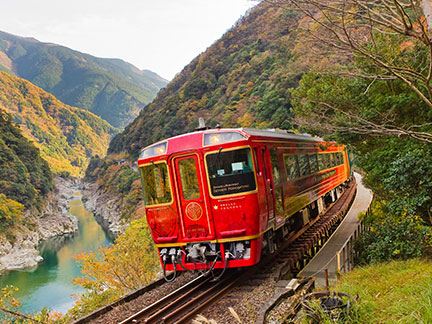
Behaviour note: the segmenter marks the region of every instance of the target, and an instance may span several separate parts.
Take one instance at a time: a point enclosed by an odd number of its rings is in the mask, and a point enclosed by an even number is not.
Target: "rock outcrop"
[[[24,217],[32,222],[34,226],[21,227],[14,235],[14,239],[12,244],[5,236],[0,236],[0,272],[7,270],[13,270],[34,267],[43,259],[39,254],[37,247],[41,241],[57,236],[74,233],[78,228],[78,219],[68,212],[68,201],[73,198],[73,194],[79,190],[79,180],[65,180],[61,178],[56,178],[56,190],[48,197],[47,204],[43,211],[40,213],[35,210],[26,210]]]
[[[24,268],[35,267],[43,258],[39,254],[36,248],[39,242],[39,236],[37,232],[29,232],[25,234],[18,234],[15,241],[12,245],[5,237],[0,237],[0,273],[5,270],[15,270]]]
[[[117,237],[124,232],[128,225],[121,220],[122,206],[122,201],[121,196],[115,196],[109,192],[105,192],[99,187],[97,183],[92,183],[84,182],[82,188],[83,199],[82,199],[85,206],[89,211],[93,212],[97,221],[113,238]]]

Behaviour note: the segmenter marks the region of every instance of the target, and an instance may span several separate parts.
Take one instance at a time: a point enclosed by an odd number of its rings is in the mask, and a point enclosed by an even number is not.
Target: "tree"
[[[81,264],[82,271],[80,271],[88,277],[80,277],[74,280],[74,282],[90,290],[101,292],[107,289],[116,289],[124,293],[149,283],[154,277],[159,264],[145,218],[142,218],[131,222],[130,226],[125,233],[117,238],[115,244],[111,247],[100,248],[99,253],[91,252],[78,255],[76,258]]]
[[[427,117],[412,124],[404,123],[398,124],[394,110],[375,111],[372,118],[358,113],[359,107],[350,102],[340,102],[336,106],[332,100],[321,100],[317,97],[311,98],[307,96],[297,97],[297,106],[309,103],[314,109],[301,109],[297,111],[297,123],[315,128],[324,126],[326,133],[337,131],[379,135],[409,136],[432,144],[431,121],[430,116],[432,109],[432,45],[431,34],[432,24],[431,5],[429,1],[399,0],[336,0],[326,1],[304,0],[264,0],[274,5],[287,5],[301,12],[305,16],[299,25],[303,39],[307,46],[316,50],[316,61],[331,60],[330,68],[320,70],[325,74],[335,75],[339,78],[365,79],[362,92],[365,96],[378,81],[382,81],[391,86],[396,83],[398,87],[406,87],[406,91],[414,93],[426,108],[425,112]]]
[[[141,218],[131,222],[129,227],[124,234],[117,238],[114,245],[108,247],[100,248],[98,252],[83,253],[74,257],[81,264],[81,273],[85,276],[79,277],[74,279],[74,283],[85,288],[86,292],[82,295],[73,309],[69,310],[67,317],[76,319],[104,305],[117,299],[126,293],[148,284],[155,279],[156,274],[160,267],[157,251],[154,246],[145,218]]]

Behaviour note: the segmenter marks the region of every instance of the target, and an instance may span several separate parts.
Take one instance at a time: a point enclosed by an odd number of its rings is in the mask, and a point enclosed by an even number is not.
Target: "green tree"
[[[336,87],[342,86],[338,79],[349,79],[360,80],[362,91],[355,93],[367,95],[372,87],[379,87],[385,82],[397,92],[402,88],[408,97],[416,96],[418,100],[417,106],[422,106],[422,112],[426,112],[429,117],[414,123],[400,123],[397,112],[383,102],[385,110],[379,109],[368,109],[368,114],[363,114],[364,106],[362,102],[342,100],[350,96],[342,94],[343,98],[335,98],[334,93],[323,97],[303,96],[302,105],[312,105],[314,109],[297,109],[297,123],[315,128],[321,124],[327,134],[336,131],[355,132],[361,134],[400,136],[409,136],[432,144],[430,117],[432,109],[432,45],[430,29],[432,16],[424,15],[423,10],[430,14],[430,6],[426,5],[429,1],[387,0],[378,3],[370,0],[349,1],[341,0],[326,2],[311,0],[294,0],[289,2],[291,7],[301,12],[305,17],[302,23],[304,49],[313,47],[316,64],[314,68],[334,77],[332,81],[337,83]],[[267,2],[280,4],[286,1],[268,0]],[[410,112],[410,106],[405,106],[404,116]]]
[[[16,127],[13,123],[11,115],[6,113],[0,109],[0,193],[4,194],[6,198],[14,200],[28,208],[33,205],[40,208],[46,197],[46,196],[53,188],[53,178],[49,167],[46,161],[42,159],[37,148],[27,139],[22,134],[21,130]]]

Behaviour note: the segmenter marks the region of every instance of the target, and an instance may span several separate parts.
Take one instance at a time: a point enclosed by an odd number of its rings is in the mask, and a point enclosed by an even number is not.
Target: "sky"
[[[119,58],[131,63],[140,69],[148,69],[170,80],[195,57],[206,50],[211,44],[222,36],[248,9],[258,3],[252,0],[87,0],[0,0],[0,30],[23,37],[33,37],[40,41],[62,45],[81,52],[104,58]]]

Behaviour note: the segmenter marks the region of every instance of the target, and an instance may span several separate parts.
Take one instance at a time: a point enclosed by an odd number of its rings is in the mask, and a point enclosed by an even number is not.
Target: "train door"
[[[270,216],[269,207],[271,202],[271,198],[269,198],[269,189],[267,181],[268,177],[264,157],[260,147],[255,147],[254,150],[256,175],[257,179],[257,184],[259,189],[259,193],[257,197],[259,205],[260,215],[260,222],[261,226],[259,230],[262,231],[267,227],[267,223]]]
[[[179,203],[180,215],[180,220],[183,237],[186,239],[190,238],[207,240],[215,237],[214,232],[214,228],[209,209],[208,202],[205,196],[203,173],[200,167],[199,158],[198,154],[192,154],[179,157],[174,157],[175,175],[176,179],[177,195]]]

